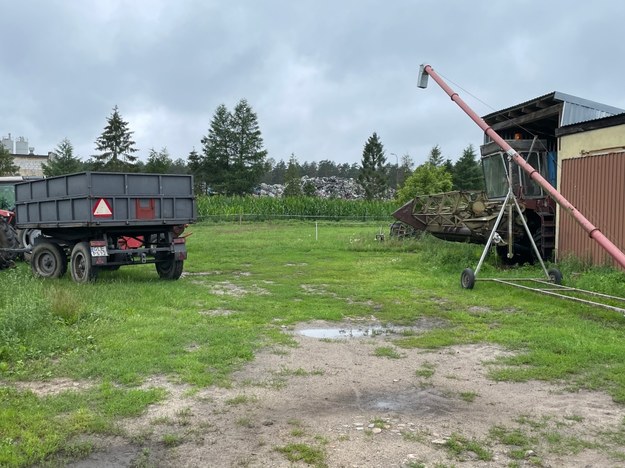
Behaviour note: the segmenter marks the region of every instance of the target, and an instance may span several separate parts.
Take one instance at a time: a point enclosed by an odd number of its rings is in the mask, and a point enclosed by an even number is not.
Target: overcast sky
[[[376,131],[384,146],[389,163],[407,153],[418,164],[424,161],[433,145],[440,145],[444,156],[455,161],[469,144],[479,147],[482,131],[456,106],[432,80],[426,90],[415,87],[419,64],[426,62],[451,82],[462,98],[481,116],[556,90],[625,109],[625,42],[622,38],[625,4],[621,0],[584,2],[533,0],[446,1],[442,0],[228,0],[21,0],[1,0],[0,45],[0,135],[25,136],[37,154],[47,154],[66,136],[84,161],[95,152],[95,143],[115,105],[129,125],[143,160],[151,149],[167,148],[173,158],[186,158],[193,148],[199,150],[217,105],[224,104],[231,110],[244,97],[256,112],[269,158],[287,160],[293,152],[300,162],[327,160],[359,164],[366,139]]]

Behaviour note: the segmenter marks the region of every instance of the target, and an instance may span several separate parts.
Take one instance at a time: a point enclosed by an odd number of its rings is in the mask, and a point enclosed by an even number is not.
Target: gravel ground
[[[539,382],[517,383],[491,381],[487,376],[495,358],[508,352],[493,345],[464,345],[430,351],[395,348],[392,334],[374,333],[376,323],[355,325],[317,322],[302,325],[292,331],[299,346],[268,349],[257,355],[256,359],[234,375],[232,388],[208,388],[198,391],[157,376],[144,384],[168,389],[169,399],[151,407],[143,417],[123,422],[127,436],[97,440],[98,448],[89,458],[68,465],[74,467],[204,467],[281,467],[304,466],[355,467],[497,467],[501,466],[596,467],[623,466],[623,446],[615,445],[624,440],[623,409],[603,393],[566,390],[563,386]],[[320,330],[328,330],[336,339],[310,337]]]

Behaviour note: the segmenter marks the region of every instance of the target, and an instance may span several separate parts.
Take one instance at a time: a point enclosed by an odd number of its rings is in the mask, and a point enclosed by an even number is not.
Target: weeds
[[[430,378],[434,375],[436,366],[434,364],[427,362],[426,362],[422,364],[421,368],[416,370],[415,373],[417,377],[420,377],[428,379]]]
[[[374,351],[373,355],[377,357],[385,357],[391,359],[398,359],[402,358],[402,355],[397,352],[394,348],[390,347],[377,347]]]
[[[302,461],[308,465],[312,465],[319,468],[326,467],[327,465],[325,461],[325,452],[321,449],[307,444],[299,443],[292,443],[282,447],[276,447],[275,450],[285,455],[286,459],[292,462],[297,462]]]
[[[473,402],[478,395],[478,392],[468,391],[466,392],[460,392],[460,398],[466,402],[470,403]]]

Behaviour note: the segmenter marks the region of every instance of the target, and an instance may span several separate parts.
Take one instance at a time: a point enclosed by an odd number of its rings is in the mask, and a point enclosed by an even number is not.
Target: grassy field
[[[472,291],[460,289],[459,280],[461,269],[478,263],[481,247],[447,243],[431,238],[400,242],[374,240],[377,233],[389,230],[385,223],[284,222],[193,225],[188,240],[189,258],[185,265],[186,276],[175,282],[159,281],[152,265],[123,268],[116,272],[102,272],[96,284],[76,285],[68,278],[44,281],[33,278],[26,263],[0,273],[0,422],[0,466],[21,466],[43,462],[51,456],[80,456],[93,448],[79,436],[85,434],[119,434],[118,419],[140,414],[148,405],[165,397],[164,391],[137,387],[148,377],[161,375],[196,386],[227,385],[232,372],[253,359],[256,350],[276,343],[290,345],[292,340],[280,327],[309,320],[337,320],[374,315],[383,322],[408,325],[421,317],[437,317],[449,326],[395,341],[397,346],[433,348],[460,343],[491,342],[518,351],[492,378],[519,381],[534,379],[566,382],[573,388],[602,389],[620,403],[625,402],[625,319],[619,314],[480,281]],[[562,267],[567,284],[625,296],[625,274],[608,269],[589,269],[570,261]],[[64,379],[82,383],[77,390],[38,396],[24,387],[24,382]],[[492,258],[483,268],[481,276],[540,276],[539,269],[500,270]]]

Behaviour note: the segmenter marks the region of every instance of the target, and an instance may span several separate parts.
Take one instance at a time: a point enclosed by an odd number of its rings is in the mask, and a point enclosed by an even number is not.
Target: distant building
[[[31,153],[29,154],[12,154],[14,160],[14,164],[19,167],[18,175],[25,176],[29,176],[44,177],[42,166],[43,163],[48,163],[50,156],[51,158],[52,153],[48,153],[48,155],[36,155]]]
[[[15,141],[10,132],[7,136],[3,136],[0,142],[0,144],[10,152],[13,157],[13,162],[19,169],[18,175],[31,177],[29,176],[43,177],[42,163],[48,163],[51,153],[44,155],[38,155],[34,154],[34,147],[28,147],[28,141],[25,137],[21,136]]]

